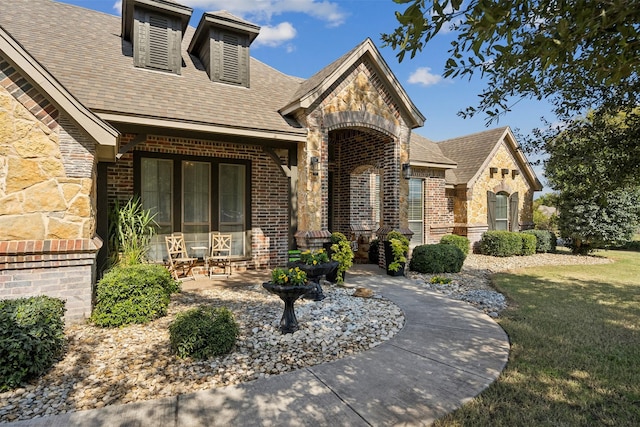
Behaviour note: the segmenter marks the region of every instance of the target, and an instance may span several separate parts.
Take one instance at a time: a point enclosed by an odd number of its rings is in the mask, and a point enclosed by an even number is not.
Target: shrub
[[[122,264],[127,265],[139,264],[146,260],[150,245],[151,238],[155,234],[157,226],[155,219],[156,214],[153,214],[149,209],[144,209],[139,198],[136,197],[129,200],[125,205],[121,206],[117,200],[112,208],[109,212],[109,232],[108,243],[110,256],[112,265]]]
[[[465,257],[462,251],[456,246],[448,244],[440,244],[433,244],[421,245],[414,248],[410,264],[410,269],[422,273],[456,273],[460,271],[464,262]]]
[[[465,257],[469,254],[470,246],[470,242],[468,238],[464,236],[461,236],[452,234],[450,235],[446,235],[441,238],[440,243],[445,244],[450,244],[455,246],[459,248],[463,253]]]
[[[331,244],[336,244],[343,241],[345,242],[349,242],[349,241],[346,236],[342,233],[338,232],[332,232],[330,239]]]
[[[534,255],[536,252],[537,240],[535,235],[524,233],[516,233],[520,235],[519,236],[522,242],[520,255],[526,256],[530,255]]]
[[[345,238],[344,240],[340,240],[332,245],[331,248],[332,253],[331,258],[333,261],[337,261],[339,264],[335,275],[336,283],[341,284],[344,282],[344,274],[353,264],[354,253],[351,248],[349,241]],[[339,234],[338,232],[333,234]]]
[[[196,359],[206,359],[210,357],[227,353],[232,350],[239,332],[239,329],[231,311],[227,307],[216,308],[205,306],[200,306],[177,315],[175,320],[169,325],[171,349],[180,358],[192,357]]]
[[[452,281],[452,279],[440,276],[433,276],[430,280],[429,282],[432,284],[450,284]]]
[[[377,265],[379,264],[379,239],[375,239],[370,242],[370,244],[368,252],[368,258],[370,263]]]
[[[65,343],[64,332],[64,322],[65,302],[59,299],[45,296],[34,297],[0,301],[0,391],[4,391],[18,386],[25,381],[43,374],[63,355]]]
[[[387,270],[393,272],[398,272],[404,265],[407,261],[406,256],[408,252],[410,243],[408,238],[399,232],[395,231],[392,231],[387,234],[387,241],[389,242],[391,249],[391,253],[393,256],[393,260],[386,259],[387,266]]]
[[[540,253],[544,253],[551,252],[555,251],[556,241],[555,234],[550,231],[546,230],[525,230],[521,233],[534,235],[536,238],[536,252]]]
[[[504,231],[493,230],[483,233],[480,243],[480,250],[482,254],[487,255],[501,257],[507,257],[520,254],[522,250],[522,240],[519,233]]]
[[[166,315],[171,294],[180,291],[179,283],[173,279],[167,269],[162,266],[140,264],[114,268],[106,274],[97,285],[96,304],[91,319],[97,326],[106,327],[112,327],[135,323],[144,323]]]

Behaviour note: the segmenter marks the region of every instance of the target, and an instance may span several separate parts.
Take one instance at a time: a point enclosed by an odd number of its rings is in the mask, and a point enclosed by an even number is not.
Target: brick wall
[[[251,237],[251,260],[248,264],[249,267],[258,267],[282,265],[286,262],[288,246],[289,220],[289,186],[288,179],[270,157],[264,153],[260,146],[226,143],[204,140],[168,137],[149,135],[147,140],[135,146],[134,150],[125,154],[114,164],[108,166],[108,191],[109,205],[112,206],[115,200],[126,201],[133,195],[134,185],[133,151],[159,153],[173,155],[207,157],[222,159],[249,160],[251,164],[251,220],[252,224]],[[122,147],[133,139],[135,135],[125,135],[121,142]]]

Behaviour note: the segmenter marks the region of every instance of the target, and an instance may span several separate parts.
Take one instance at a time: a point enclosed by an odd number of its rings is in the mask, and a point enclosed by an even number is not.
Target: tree
[[[551,154],[545,162],[546,175],[551,187],[558,192],[557,207],[559,211],[558,226],[562,237],[569,239],[570,246],[575,253],[586,253],[595,249],[623,243],[631,239],[640,222],[640,183],[630,180],[621,182],[615,187],[610,178],[611,172],[619,169],[617,163],[629,163],[628,153],[622,153],[624,147],[612,148],[610,140],[620,141],[618,135],[628,133],[627,122],[625,115],[607,116],[599,113],[594,113],[570,126],[573,132],[563,132],[556,138],[549,141],[548,146]]]
[[[400,62],[408,52],[414,58],[443,28],[452,27],[458,36],[452,43],[444,68],[444,77],[471,77],[478,74],[487,79],[487,86],[480,95],[480,103],[459,112],[464,118],[480,112],[486,113],[490,122],[509,110],[514,102],[524,98],[551,101],[560,126],[550,126],[545,122],[545,129],[536,131],[526,142],[530,150],[546,150],[550,156],[554,155],[547,145],[561,135],[570,140],[578,139],[599,125],[606,154],[611,160],[598,162],[603,166],[608,163],[605,185],[612,190],[633,181],[640,182],[640,168],[635,164],[640,155],[640,119],[638,111],[640,88],[640,6],[637,0],[577,0],[573,1],[543,0],[393,0],[399,4],[409,5],[403,12],[395,12],[400,26],[391,33],[382,35],[383,42],[397,50]],[[619,113],[625,120],[625,132],[619,135],[619,127],[607,119]],[[598,116],[588,127],[576,120],[578,116],[586,117],[589,111],[596,111]],[[594,156],[602,154],[592,150]]]
[[[400,25],[393,33],[382,35],[383,41],[397,50],[400,61],[409,52],[412,58],[427,45],[443,28],[453,27],[459,37],[451,43],[450,55],[445,64],[444,77],[471,76],[477,72],[488,78],[488,87],[482,94],[478,109],[492,116],[509,109],[508,101],[512,96],[531,97],[538,99],[552,97],[559,113],[576,111],[605,105],[611,100],[615,109],[621,108],[620,101],[625,101],[636,107],[639,84],[638,73],[640,66],[640,8],[636,0],[576,0],[572,1],[538,0],[393,0],[399,4],[410,4],[403,13],[395,12]],[[477,110],[471,106],[466,112],[473,115]]]
[[[563,238],[568,239],[568,244],[574,253],[584,254],[600,248],[622,244],[631,240],[639,225],[640,213],[640,193],[639,188],[633,189],[620,189],[598,193],[584,193],[568,191],[560,193],[558,225]]]

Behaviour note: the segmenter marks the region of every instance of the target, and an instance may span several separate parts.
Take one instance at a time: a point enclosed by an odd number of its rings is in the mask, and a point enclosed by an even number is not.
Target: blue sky
[[[441,76],[451,41],[455,39],[455,33],[442,33],[422,52],[412,59],[407,56],[402,63],[398,62],[395,51],[390,48],[382,48],[380,34],[391,32],[398,26],[394,13],[404,7],[389,0],[177,0],[194,9],[190,24],[195,26],[204,11],[226,10],[262,27],[261,33],[251,47],[252,56],[289,75],[308,78],[368,37],[376,44],[390,67],[426,119],[424,127],[414,131],[433,140],[438,141],[486,130],[485,117],[480,115],[471,119],[462,119],[455,114],[469,105],[476,106],[479,94],[484,86],[479,77],[469,81],[465,79],[447,80]],[[553,118],[548,103],[523,100],[515,105],[510,112],[488,128],[509,125],[517,134],[528,135],[532,129],[541,125],[540,117]],[[66,3],[70,3],[116,15],[120,14],[120,0],[61,0]],[[536,168],[539,178],[543,178],[540,168]]]

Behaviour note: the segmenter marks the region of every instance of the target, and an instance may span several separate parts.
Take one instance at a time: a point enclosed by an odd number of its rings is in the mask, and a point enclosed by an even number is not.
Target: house
[[[330,238],[330,231],[384,235],[393,228],[410,236],[406,204],[410,182],[401,175],[409,164],[411,130],[423,125],[424,119],[371,41],[367,39],[307,80],[285,75],[250,56],[251,45],[261,28],[226,12],[208,12],[192,23],[192,8],[167,0],[123,0],[122,18],[50,0],[16,0],[0,3],[0,268],[0,298],[42,294],[57,296],[67,300],[67,320],[89,316],[96,278],[105,257],[109,207],[138,194],[144,206],[155,211],[160,230],[151,255],[162,262],[164,248],[163,236],[176,231],[184,232],[189,248],[203,246],[211,229],[232,233],[235,267],[259,268],[284,264],[288,248],[318,248]]]
[[[414,233],[413,244],[438,242],[442,235],[452,233],[468,237],[473,245],[480,240],[482,233],[488,230],[517,230],[533,228],[533,193],[542,189],[541,183],[521,150],[513,133],[508,126],[494,129],[435,143],[417,134],[411,136],[411,163],[413,176],[410,182],[409,201],[409,224]],[[421,206],[424,213],[418,211]],[[422,239],[415,239],[422,234]],[[421,195],[423,202],[418,201]]]

